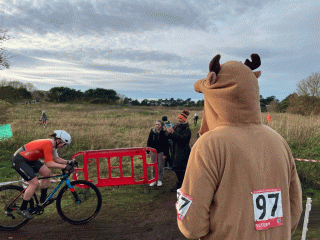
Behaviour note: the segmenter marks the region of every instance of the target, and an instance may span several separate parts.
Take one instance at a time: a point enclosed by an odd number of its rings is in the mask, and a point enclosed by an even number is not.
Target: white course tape
[[[320,162],[319,160],[303,159],[294,158],[295,161],[299,161],[312,162]]]

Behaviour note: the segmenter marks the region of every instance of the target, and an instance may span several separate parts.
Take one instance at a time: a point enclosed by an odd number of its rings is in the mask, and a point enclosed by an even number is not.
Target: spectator
[[[196,126],[197,125],[198,117],[199,117],[197,113],[195,113],[194,118],[194,125]]]
[[[178,192],[177,212],[179,229],[188,238],[214,239],[219,240],[234,239],[243,240],[252,239],[259,240],[290,239],[298,224],[302,210],[302,193],[299,179],[291,152],[285,140],[275,131],[262,123],[259,88],[257,78],[261,75],[260,71],[255,72],[251,71],[260,66],[260,57],[256,54],[251,54],[252,62],[247,59],[244,64],[238,61],[230,61],[219,66],[220,54],[213,58],[209,66],[209,73],[205,79],[198,80],[193,87],[196,91],[204,94],[205,101],[204,110],[200,132],[201,136],[193,146],[182,187]]]
[[[170,139],[168,139],[169,153],[166,159],[165,163],[165,167],[170,170],[172,170],[172,155],[173,151],[172,146],[172,140]],[[173,126],[168,119],[167,116],[163,116],[162,118],[162,122],[164,122],[166,130],[168,128],[174,127]]]
[[[153,148],[157,150],[158,176],[157,186],[159,187],[163,185],[164,171],[164,167],[165,159],[167,158],[168,154],[168,139],[163,128],[164,126],[163,122],[160,120],[156,120],[154,128],[151,129],[148,139],[147,144],[147,146]],[[153,164],[156,160],[155,154],[152,151],[150,154],[148,150],[147,155],[148,158],[151,154],[151,160]],[[155,177],[154,168],[152,171],[152,177],[154,178]],[[151,186],[155,186],[157,182],[154,182],[149,185]]]
[[[191,131],[188,124],[187,119],[189,112],[188,110],[184,110],[181,114],[178,115],[178,123],[172,128],[167,129],[168,138],[173,140],[173,161],[172,170],[175,171],[177,177],[177,181],[175,185],[169,191],[176,192],[181,186],[184,178],[185,172],[187,165],[190,152],[190,145],[189,147],[191,136]]]

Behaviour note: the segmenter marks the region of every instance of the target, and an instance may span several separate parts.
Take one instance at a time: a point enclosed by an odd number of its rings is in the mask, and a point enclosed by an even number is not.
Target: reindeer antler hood
[[[209,72],[206,78],[197,81],[194,86],[195,91],[204,94],[204,110],[201,128],[199,133],[202,134],[221,125],[255,124],[262,124],[260,105],[260,99],[259,88],[257,78],[261,75],[261,71],[255,72],[251,71],[261,66],[260,58],[258,54],[252,54],[251,57],[252,61],[247,59],[244,64],[236,61],[230,61],[220,65],[219,63],[221,56],[217,55],[212,59],[209,65]]]

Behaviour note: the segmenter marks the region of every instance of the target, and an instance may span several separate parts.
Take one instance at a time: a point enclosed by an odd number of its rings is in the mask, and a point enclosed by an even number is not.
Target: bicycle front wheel
[[[94,218],[99,212],[101,208],[102,200],[101,194],[98,188],[93,184],[87,181],[83,180],[79,180],[71,182],[73,189],[69,189],[67,185],[62,188],[58,195],[56,204],[57,210],[62,219],[72,224],[83,224],[88,222]]]
[[[22,203],[23,199],[23,193],[22,195],[23,188],[19,186],[13,185],[6,185],[1,187],[0,188],[0,230],[4,230],[9,231],[16,230],[25,225],[30,219],[27,219],[17,213],[17,209],[19,209]]]

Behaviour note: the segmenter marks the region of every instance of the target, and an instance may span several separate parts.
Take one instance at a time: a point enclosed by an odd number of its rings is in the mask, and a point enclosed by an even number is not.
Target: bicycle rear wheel
[[[11,185],[6,185],[1,187],[0,188],[0,230],[4,230],[9,231],[16,230],[25,225],[30,219],[26,219],[26,218],[18,214],[16,210],[19,209],[22,203],[23,199],[23,194],[19,194],[23,191],[23,188],[19,186]]]
[[[56,204],[57,210],[62,219],[72,224],[83,224],[88,222],[94,218],[99,212],[101,208],[102,200],[101,194],[98,188],[93,184],[87,181],[83,180],[72,181],[71,184],[74,190],[73,192],[69,189],[67,185],[62,188],[58,195]],[[78,196],[80,202],[76,201],[74,194]]]

